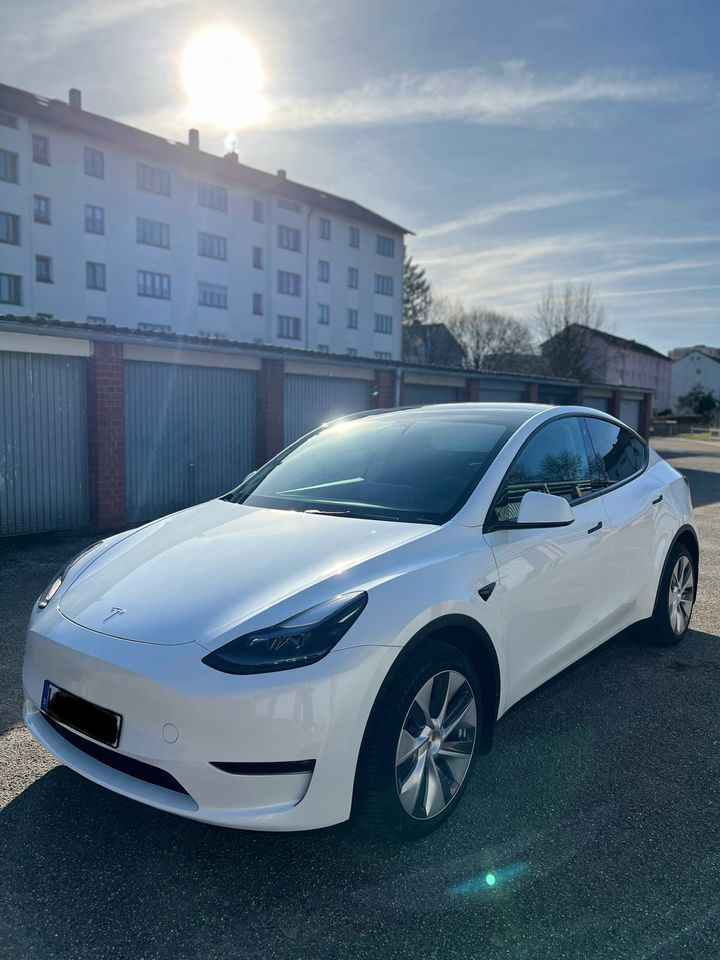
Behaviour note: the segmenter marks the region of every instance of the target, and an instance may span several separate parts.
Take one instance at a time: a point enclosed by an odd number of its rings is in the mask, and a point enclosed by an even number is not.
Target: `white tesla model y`
[[[42,594],[30,620],[24,669],[25,722],[36,738],[63,763],[98,784],[166,811],[219,825],[260,830],[302,830],[339,823],[354,814],[387,834],[411,839],[437,827],[459,803],[477,757],[490,748],[495,722],[513,703],[613,635],[634,624],[650,643],[666,646],[679,642],[688,628],[697,583],[698,547],[689,492],[684,478],[617,419],[587,408],[510,404],[457,404],[367,413],[327,425],[289,447],[226,495],[100,542],[71,561]]]

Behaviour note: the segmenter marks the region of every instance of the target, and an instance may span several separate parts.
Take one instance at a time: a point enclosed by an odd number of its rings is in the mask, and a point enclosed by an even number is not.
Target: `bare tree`
[[[444,322],[463,349],[464,366],[473,370],[496,368],[509,369],[515,371],[525,370],[528,364],[533,362],[533,345],[530,332],[524,323],[510,316],[484,308],[468,308],[456,303],[446,302],[436,312],[446,314]]]
[[[590,285],[585,283],[575,286],[569,283],[558,293],[551,283],[538,302],[534,316],[534,324],[541,342],[541,349],[544,367],[547,374],[582,380],[595,380],[607,363],[610,346],[606,343],[600,348],[595,335],[598,331],[604,332],[606,313],[604,305],[595,296]]]

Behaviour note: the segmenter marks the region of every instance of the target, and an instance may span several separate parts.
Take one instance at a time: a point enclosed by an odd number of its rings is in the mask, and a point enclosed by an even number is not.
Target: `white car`
[[[688,629],[697,583],[698,545],[687,482],[634,432],[612,417],[588,408],[474,403],[372,412],[328,424],[285,450],[227,495],[104,540],[72,560],[40,597],[29,624],[24,670],[25,722],[35,737],[67,766],[99,784],[163,810],[214,824],[256,830],[306,830],[342,822],[355,813],[376,829],[401,838],[419,837],[439,825],[459,803],[477,756],[490,749],[495,723],[512,704],[619,631],[638,623],[647,640],[665,647],[677,643]]]

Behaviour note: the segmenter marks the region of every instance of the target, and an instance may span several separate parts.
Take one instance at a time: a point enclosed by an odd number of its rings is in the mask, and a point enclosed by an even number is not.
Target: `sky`
[[[720,0],[313,0],[29,0],[16,2],[0,36],[0,81],[63,100],[70,86],[82,88],[84,108],[181,141],[190,126],[200,127],[202,149],[223,154],[228,134],[234,134],[241,161],[266,170],[287,169],[288,177],[355,200],[413,231],[407,249],[426,270],[435,293],[531,320],[535,303],[548,283],[589,282],[607,308],[609,330],[665,350],[678,345],[720,342]],[[215,25],[241,32],[256,50],[261,64],[265,119],[232,130],[192,100],[182,77],[183,52],[195,36]]]

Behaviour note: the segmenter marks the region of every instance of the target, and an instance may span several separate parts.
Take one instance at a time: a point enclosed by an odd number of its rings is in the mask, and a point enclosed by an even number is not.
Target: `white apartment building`
[[[68,104],[0,84],[0,314],[50,315],[58,319],[293,346],[337,354],[400,360],[404,228],[353,202],[289,180],[282,169],[275,176],[239,163],[235,152],[222,157],[200,151],[198,131],[190,130],[188,143],[176,143],[83,110],[79,91],[71,90]]]
[[[671,402],[672,410],[677,412],[680,406],[678,398],[687,396],[697,385],[705,392],[712,391],[716,399],[720,398],[720,351],[717,355],[700,348],[694,348],[673,363],[671,374]]]

